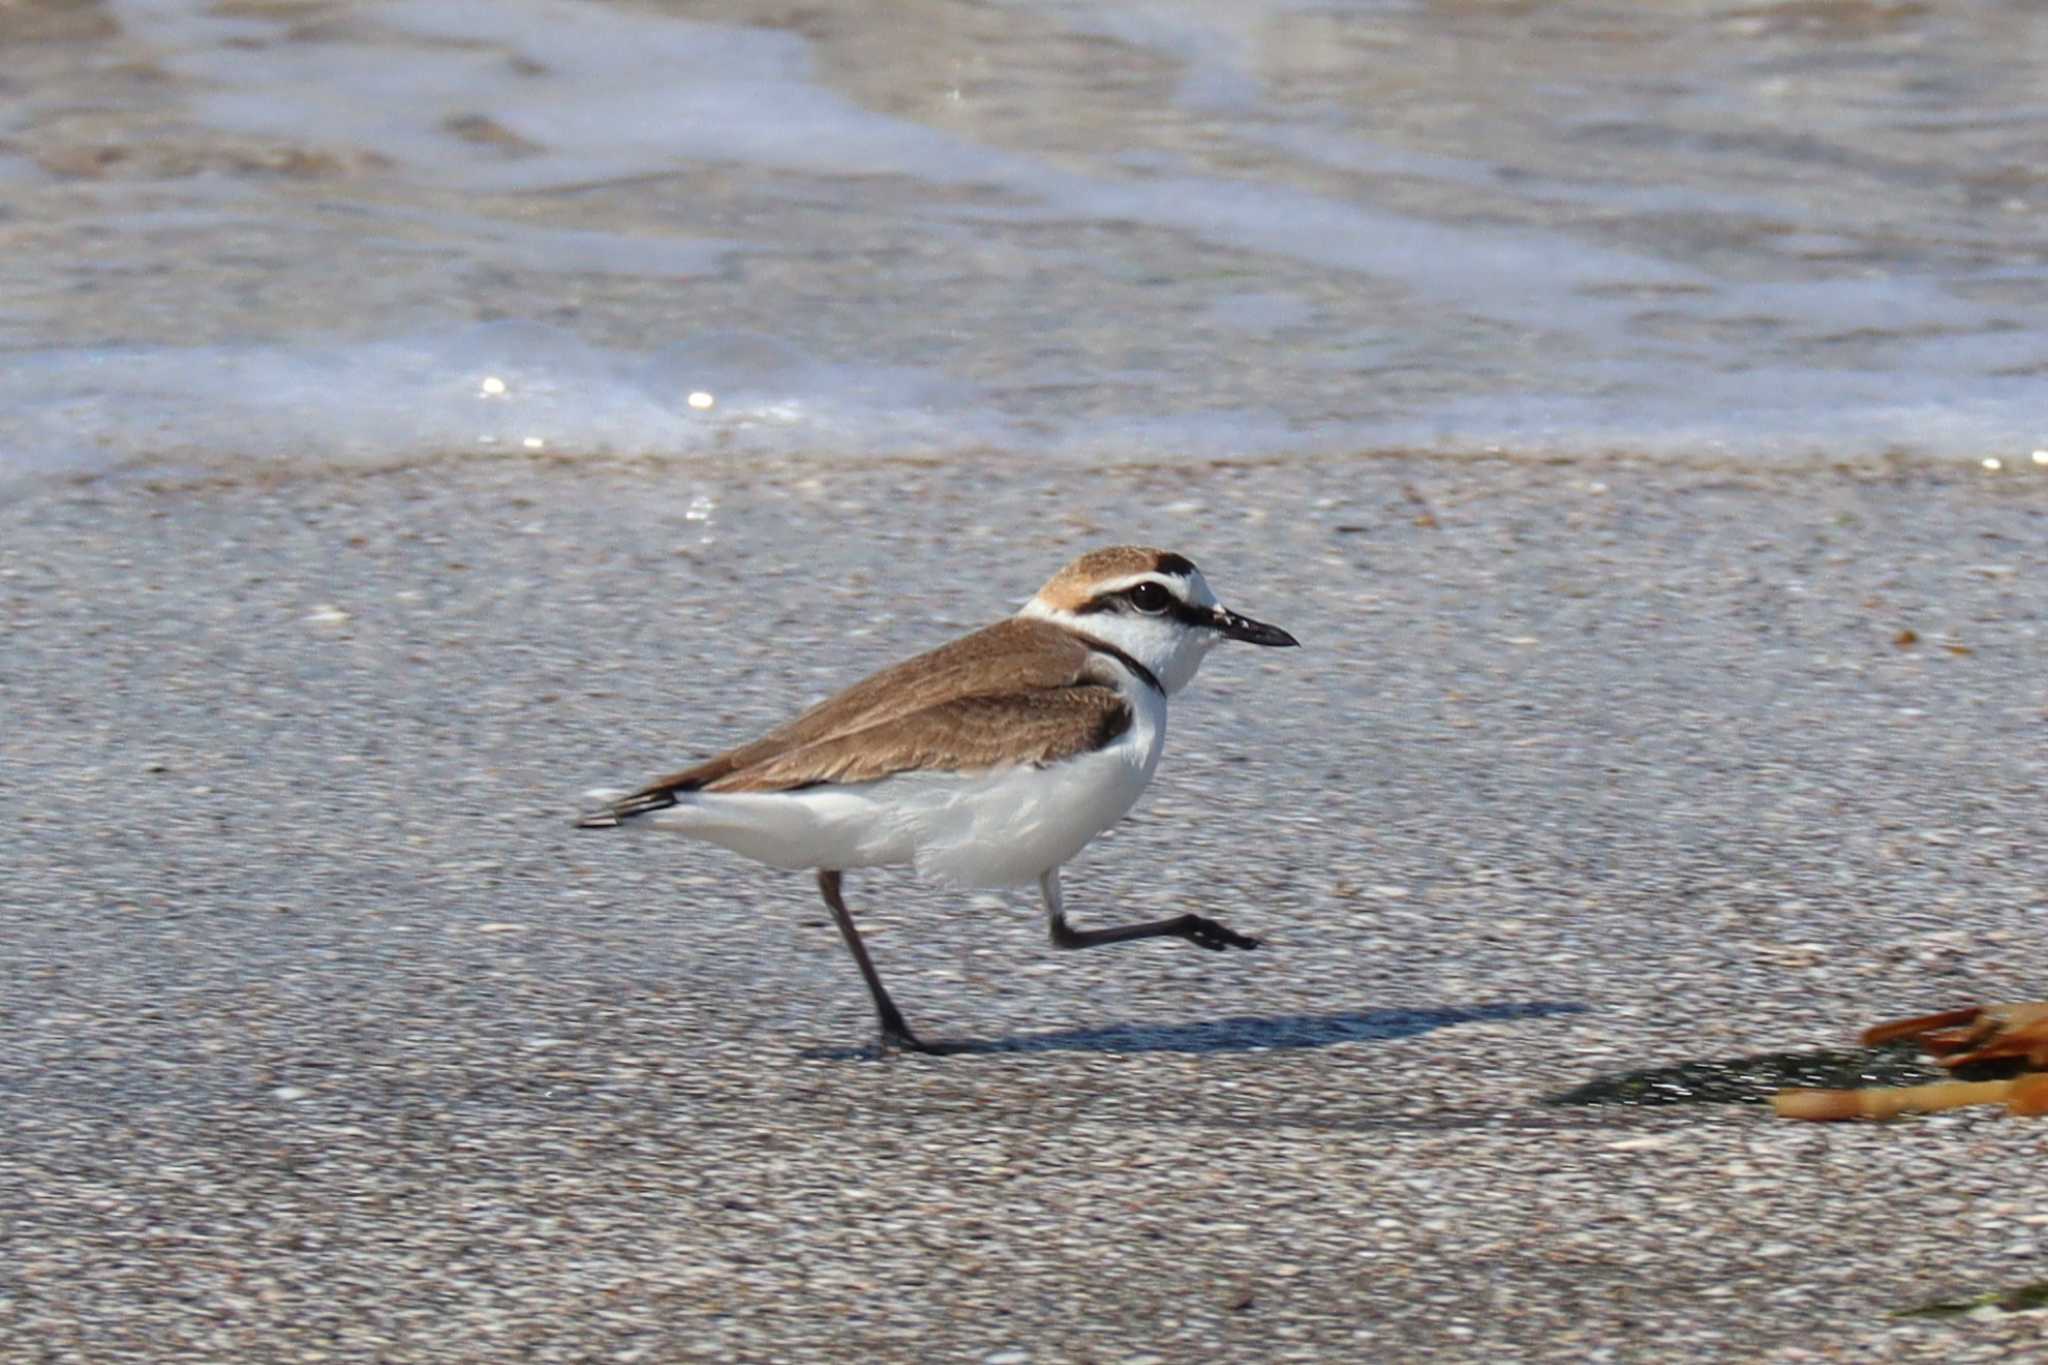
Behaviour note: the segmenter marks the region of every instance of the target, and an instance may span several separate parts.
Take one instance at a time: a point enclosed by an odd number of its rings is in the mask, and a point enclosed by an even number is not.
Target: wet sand
[[[1925,468],[1772,470],[1376,459],[1088,471],[813,461],[722,467],[455,462],[390,473],[40,488],[0,504],[0,795],[0,951],[11,985],[0,1002],[0,1359],[341,1359],[2012,1359],[2048,1344],[2042,1314],[1896,1319],[1894,1311],[2048,1277],[2048,1222],[2034,1180],[2048,1128],[1977,1110],[1884,1127],[1799,1127],[1745,1105],[1555,1108],[1544,1097],[1628,1067],[1841,1044],[1878,1017],[2047,992],[2048,478]],[[958,896],[890,872],[848,880],[883,975],[922,1034],[985,1045],[963,1057],[871,1060],[867,998],[805,875],[766,872],[705,846],[570,829],[581,789],[631,781],[747,734],[883,662],[1005,612],[1080,547],[1151,540],[1195,556],[1228,603],[1296,632],[1302,651],[1219,650],[1176,708],[1160,778],[1134,817],[1068,869],[1069,912],[1086,927],[1198,908],[1268,942],[1252,955],[1158,943],[1056,956],[1031,894]]]

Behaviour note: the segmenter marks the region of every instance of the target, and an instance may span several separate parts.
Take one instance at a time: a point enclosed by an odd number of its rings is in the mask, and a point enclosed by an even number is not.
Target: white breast
[[[1132,696],[1133,725],[1105,748],[1042,767],[1017,767],[968,778],[921,776],[899,779],[935,789],[918,797],[931,803],[919,813],[920,835],[915,861],[919,874],[942,884],[976,887],[1026,883],[1072,859],[1088,842],[1121,819],[1139,799],[1156,770],[1165,739],[1166,702],[1156,691],[1141,685]]]

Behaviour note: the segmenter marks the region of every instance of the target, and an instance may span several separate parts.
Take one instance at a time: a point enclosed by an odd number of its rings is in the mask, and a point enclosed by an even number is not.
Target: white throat
[[[1049,621],[1124,652],[1151,673],[1168,697],[1181,691],[1194,677],[1204,659],[1221,638],[1215,630],[1188,626],[1168,616],[1133,615],[1114,611],[1075,613],[1048,605],[1035,598],[1023,607],[1018,615]]]

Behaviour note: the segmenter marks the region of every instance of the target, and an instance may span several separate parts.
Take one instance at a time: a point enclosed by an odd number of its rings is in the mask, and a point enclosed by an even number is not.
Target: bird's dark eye
[[[1172,595],[1160,584],[1148,581],[1137,585],[1129,590],[1128,596],[1133,605],[1142,612],[1149,614],[1158,614],[1167,610],[1173,601]]]

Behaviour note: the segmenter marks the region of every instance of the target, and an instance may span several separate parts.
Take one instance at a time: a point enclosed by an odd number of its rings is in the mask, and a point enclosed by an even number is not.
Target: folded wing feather
[[[812,707],[766,736],[659,779],[581,819],[580,824],[602,826],[673,805],[679,793],[792,790],[827,782],[863,782],[898,772],[932,769],[979,770],[1020,762],[1047,763],[1101,746],[1129,728],[1130,710],[1116,689],[1116,672],[1080,638],[1056,624],[1027,618],[1011,618],[891,667]]]

